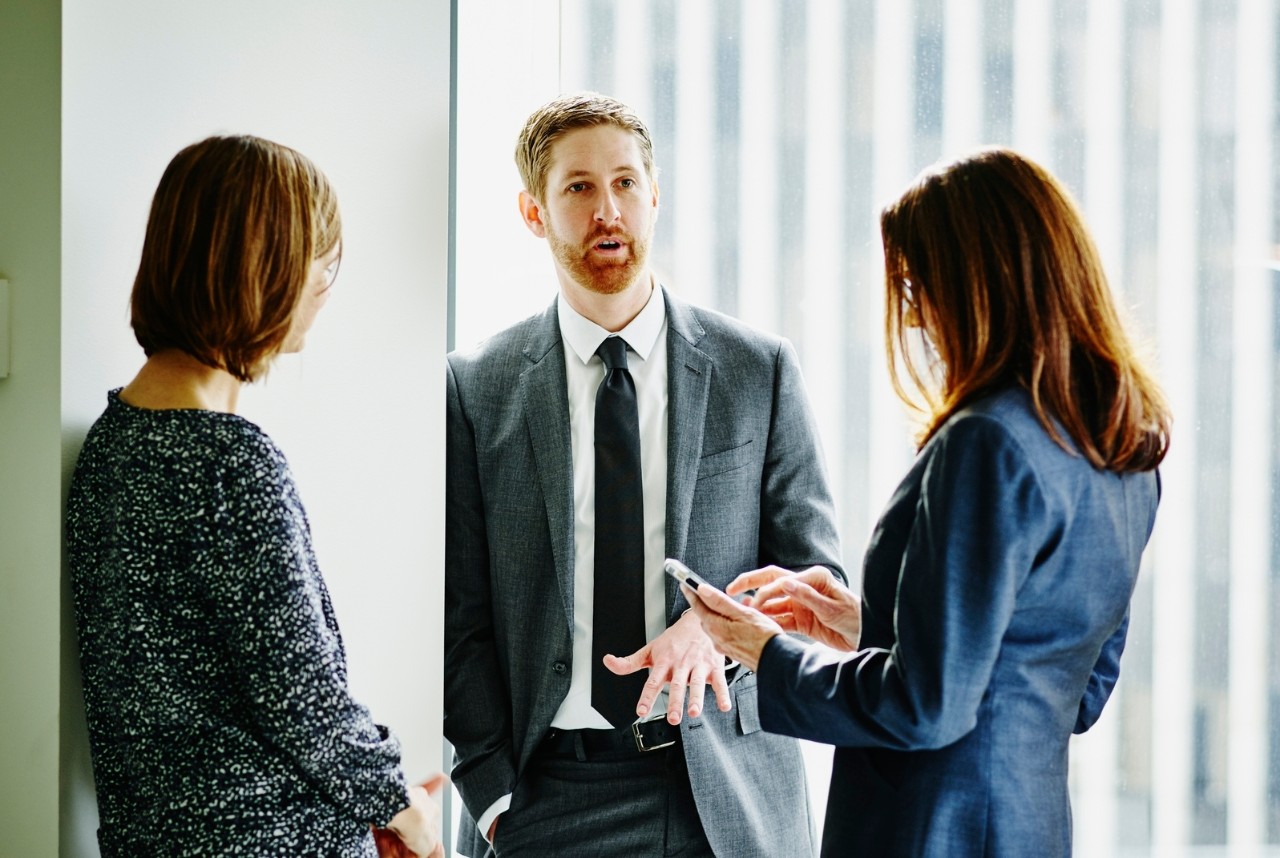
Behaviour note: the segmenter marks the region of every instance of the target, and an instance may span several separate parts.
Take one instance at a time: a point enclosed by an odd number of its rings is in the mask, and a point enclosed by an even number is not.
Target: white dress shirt
[[[590,705],[593,621],[595,516],[595,461],[594,438],[596,393],[605,371],[603,361],[594,352],[611,333],[574,311],[561,293],[557,308],[565,357],[574,486],[574,627],[570,689],[551,723],[559,729],[612,728],[611,724]],[[650,642],[667,629],[664,578],[667,465],[668,383],[665,303],[661,289],[654,285],[645,307],[619,334],[628,344],[628,367],[636,387],[641,457],[644,527],[644,608],[646,637]],[[510,807],[510,794],[496,800],[476,822],[486,840],[492,819]],[[649,718],[666,717],[667,695],[665,690],[655,699]]]
[[[610,332],[577,313],[563,297],[556,303],[565,355],[574,487],[574,629],[570,688],[551,725],[560,729],[612,728],[608,721],[591,707],[592,633],[594,582],[595,509],[595,406],[597,391],[605,372],[603,361],[594,353]],[[644,608],[646,640],[653,640],[666,629],[664,572],[667,475],[667,357],[665,304],[660,288],[654,287],[644,308],[618,335],[628,343],[628,367],[636,387],[640,442],[644,520]],[[658,698],[651,712],[665,715],[665,693]]]

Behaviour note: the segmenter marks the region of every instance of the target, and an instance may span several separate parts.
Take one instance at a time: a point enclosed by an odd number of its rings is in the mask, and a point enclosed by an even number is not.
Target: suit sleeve
[[[1031,569],[1045,528],[1045,505],[1039,485],[1018,445],[993,421],[977,418],[960,421],[935,440],[905,552],[900,561],[895,609],[895,642],[891,649],[868,649],[842,656],[779,635],[768,643],[760,663],[761,701],[762,725],[769,730],[827,743],[918,750],[944,747],[972,731],[1014,608],[1017,591]]]
[[[1091,673],[1084,695],[1081,701],[1076,722],[1073,728],[1074,733],[1084,733],[1096,723],[1118,679],[1120,667],[1119,663],[1125,643],[1129,621],[1129,613],[1126,608],[1124,618],[1117,629],[1104,644],[1097,661]]]
[[[820,441],[794,349],[788,341],[782,341],[775,359],[772,415],[763,473],[760,521],[760,562],[800,570],[817,564],[827,567],[844,582],[849,582],[842,563],[833,502]]]
[[[515,778],[510,702],[499,663],[494,634],[489,555],[474,430],[465,413],[458,381],[451,363],[447,369],[446,564],[444,734],[456,750],[452,778],[466,804],[477,816],[514,788]]]

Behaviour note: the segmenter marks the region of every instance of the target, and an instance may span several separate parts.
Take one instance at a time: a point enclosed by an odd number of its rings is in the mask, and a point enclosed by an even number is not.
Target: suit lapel
[[[684,557],[702,446],[713,364],[709,356],[696,347],[706,333],[688,306],[674,299],[664,290],[668,322],[668,430],[667,461],[668,475],[665,543],[667,556]],[[666,578],[666,606],[670,623],[678,590],[674,580]]]
[[[571,637],[573,630],[574,607],[573,602],[573,485],[572,456],[565,366],[555,301],[532,332],[523,354],[533,363],[520,377],[519,391],[544,499],[556,573]]]

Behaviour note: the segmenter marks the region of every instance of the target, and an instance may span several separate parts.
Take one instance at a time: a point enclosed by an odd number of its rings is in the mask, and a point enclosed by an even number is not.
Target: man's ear
[[[525,190],[520,190],[518,197],[518,206],[522,217],[528,229],[536,236],[542,238],[546,237],[546,227],[542,217],[541,207],[535,198]]]

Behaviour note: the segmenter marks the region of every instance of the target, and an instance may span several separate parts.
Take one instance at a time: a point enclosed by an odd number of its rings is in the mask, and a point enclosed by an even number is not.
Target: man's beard
[[[619,294],[633,284],[645,267],[652,235],[652,224],[647,235],[638,239],[623,230],[597,230],[581,246],[565,240],[547,223],[547,238],[554,256],[562,268],[567,271],[575,282],[589,291],[605,295]],[[591,252],[600,241],[607,238],[618,241],[631,250],[626,259],[593,261],[590,257]]]

